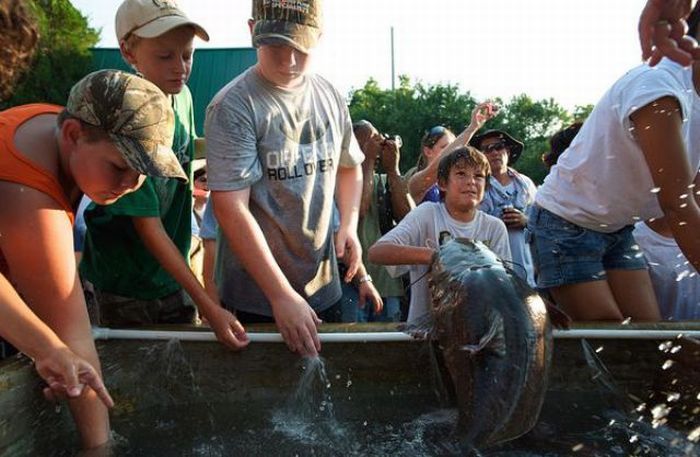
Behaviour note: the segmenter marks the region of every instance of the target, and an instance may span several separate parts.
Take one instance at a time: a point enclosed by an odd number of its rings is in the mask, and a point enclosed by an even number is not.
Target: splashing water
[[[272,422],[275,430],[298,442],[311,445],[318,445],[326,442],[330,448],[342,449],[347,453],[351,450],[352,444],[345,429],[336,419],[330,394],[331,383],[327,375],[324,362],[321,357],[311,357],[303,359],[303,368],[304,372],[295,391],[289,398],[283,408],[273,413]]]

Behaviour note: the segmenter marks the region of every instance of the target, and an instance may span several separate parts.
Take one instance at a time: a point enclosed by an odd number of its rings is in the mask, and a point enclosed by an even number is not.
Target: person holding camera
[[[365,156],[363,164],[363,188],[359,216],[358,236],[363,250],[363,261],[368,272],[367,280],[373,281],[384,302],[384,309],[377,316],[371,306],[363,306],[360,302],[357,312],[357,321],[362,322],[374,321],[397,322],[401,317],[400,300],[405,295],[401,278],[392,278],[383,266],[369,263],[366,256],[369,247],[390,230],[415,206],[409,194],[399,169],[401,138],[382,135],[369,121],[363,120],[353,124],[354,134]]]

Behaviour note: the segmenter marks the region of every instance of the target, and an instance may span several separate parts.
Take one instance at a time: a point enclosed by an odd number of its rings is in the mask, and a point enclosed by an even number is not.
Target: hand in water
[[[86,361],[75,354],[66,347],[61,347],[49,352],[45,355],[37,358],[35,362],[37,371],[42,378],[47,382],[48,386],[44,391],[45,396],[50,400],[56,400],[64,398],[75,398],[81,395],[86,387],[93,389],[102,402],[108,407],[112,407],[114,403],[97,371]]]

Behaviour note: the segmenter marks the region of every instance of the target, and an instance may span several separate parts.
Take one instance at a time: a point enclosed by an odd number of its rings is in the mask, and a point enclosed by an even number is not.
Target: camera
[[[381,135],[383,140],[382,142],[382,146],[384,146],[385,145],[387,141],[391,141],[395,143],[398,148],[402,148],[402,140],[401,136],[397,135],[391,135],[386,133],[382,133]]]

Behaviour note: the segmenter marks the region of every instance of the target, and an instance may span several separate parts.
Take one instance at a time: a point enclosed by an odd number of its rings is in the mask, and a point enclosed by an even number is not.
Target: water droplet
[[[603,346],[601,346],[597,348],[595,352],[597,353],[601,353],[603,350],[604,349]]]
[[[584,448],[584,445],[581,443],[579,443],[572,447],[572,451],[574,452],[578,452]]]
[[[688,436],[688,440],[694,442],[698,442],[700,439],[700,426],[698,426],[698,427],[691,431]]]
[[[662,366],[662,369],[665,370],[666,370],[673,366],[675,362],[672,360],[666,360]]]
[[[680,393],[669,393],[667,396],[667,401],[669,402],[678,401],[680,398]]]
[[[629,325],[632,319],[630,318],[632,317],[628,317],[624,319],[621,323],[621,325]]]
[[[660,187],[655,187],[650,190],[651,193],[659,193],[661,189]]]
[[[646,409],[646,405],[645,403],[641,403],[638,407],[637,405],[636,411],[639,412],[644,411]]]
[[[634,443],[638,441],[638,436],[636,435],[634,435],[630,437],[629,441],[630,443]]]
[[[658,346],[658,349],[661,351],[668,352],[669,350],[672,346],[672,342],[670,341],[665,341]]]
[[[616,420],[615,419],[611,419],[608,425],[609,426],[613,426],[616,422]]]
[[[687,221],[682,221],[677,225],[682,226],[683,226],[687,225]]]
[[[346,384],[346,388],[348,388],[352,385],[352,381],[350,380],[348,380]]]
[[[365,427],[368,425],[368,421],[365,420],[363,423],[363,427],[364,425]]]
[[[682,194],[679,198],[680,199],[687,199],[688,195],[687,192],[686,194]]]

